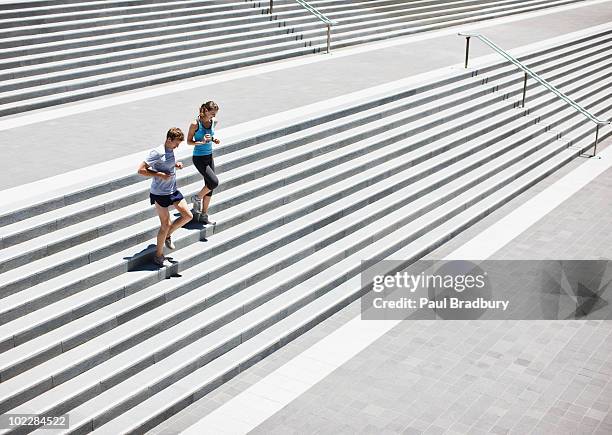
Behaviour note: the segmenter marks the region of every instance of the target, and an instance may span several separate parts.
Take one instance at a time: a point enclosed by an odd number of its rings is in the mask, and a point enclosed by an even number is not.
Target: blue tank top
[[[214,128],[216,124],[214,117],[211,123],[211,128],[205,128],[202,122],[198,118],[198,127],[194,135],[193,140],[197,142],[198,141],[202,141],[205,135],[209,134],[214,138]],[[213,142],[211,141],[205,143],[194,147],[193,155],[195,156],[212,155],[212,146]]]

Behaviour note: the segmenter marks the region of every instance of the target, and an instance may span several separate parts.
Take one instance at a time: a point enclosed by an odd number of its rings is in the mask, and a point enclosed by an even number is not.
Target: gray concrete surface
[[[421,41],[410,42],[416,38],[406,38],[405,44],[343,57],[330,56],[326,61],[257,75],[97,110],[8,130],[0,131],[4,160],[16,163],[6,166],[0,177],[0,190],[41,179],[147,149],[161,141],[167,129],[172,126],[187,128],[201,103],[209,99],[215,100],[221,107],[218,117],[223,126],[229,126],[432,70],[463,62],[465,39],[452,35]],[[503,48],[510,49],[612,21],[612,1],[484,28],[483,32]],[[474,43],[471,50],[472,56],[488,55],[492,52],[481,44]]]

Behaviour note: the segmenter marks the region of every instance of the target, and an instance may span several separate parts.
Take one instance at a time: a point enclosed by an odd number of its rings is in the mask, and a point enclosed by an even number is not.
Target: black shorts
[[[179,202],[184,198],[180,191],[178,190],[169,195],[157,195],[150,193],[150,203],[152,204],[157,203],[161,206],[166,208],[175,203]]]

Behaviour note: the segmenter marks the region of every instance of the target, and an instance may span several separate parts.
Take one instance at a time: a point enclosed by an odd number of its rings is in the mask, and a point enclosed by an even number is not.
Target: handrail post
[[[523,109],[525,106],[526,92],[527,84],[527,80],[528,76],[526,72],[524,75],[524,85],[523,90],[522,105]]]
[[[468,66],[469,50],[470,36],[467,36],[466,38],[466,42],[465,61],[465,67],[467,70]]]
[[[598,140],[598,137],[600,124],[597,124],[596,129],[596,134],[595,138],[594,147],[593,157],[596,156]]]
[[[309,13],[313,14],[317,19],[321,21],[327,26],[326,31],[326,52],[329,54],[331,50],[331,26],[337,24],[338,22],[334,20],[328,18],[317,9],[309,4],[306,0],[296,0],[296,2],[306,9]]]
[[[273,12],[273,0],[270,0],[269,5],[269,13],[272,14]]]

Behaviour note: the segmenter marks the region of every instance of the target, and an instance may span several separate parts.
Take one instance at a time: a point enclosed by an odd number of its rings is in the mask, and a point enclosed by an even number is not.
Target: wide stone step
[[[548,130],[550,126],[544,126],[544,130],[542,131]],[[493,141],[493,143],[497,142],[499,139],[500,138],[495,138]],[[520,131],[521,129],[522,128],[517,128],[517,131]],[[257,250],[256,250],[255,252],[261,252]],[[572,126],[573,129],[576,126]],[[560,111],[559,113],[561,113]],[[468,152],[467,154],[469,154]]]
[[[155,2],[126,0],[124,1],[102,1],[82,4],[26,7],[9,10],[0,10],[0,23],[4,24],[7,20],[16,19],[21,19],[22,24],[50,23],[55,22],[128,14],[136,14],[146,12],[162,12],[166,10],[176,10],[196,8],[206,6],[213,12],[227,8],[251,8],[255,7],[247,2],[231,2],[200,0],[175,0]]]
[[[19,67],[0,72],[0,79],[4,81],[0,88],[0,92],[7,98],[7,102],[20,100],[13,91],[20,88],[23,92],[31,92],[26,89],[38,86],[38,92],[30,95],[44,95],[43,89],[56,89],[47,85],[54,83],[70,85],[74,80],[90,77],[103,77],[107,73],[149,68],[149,75],[165,71],[164,63],[177,67],[177,63],[187,67],[231,60],[238,60],[245,55],[261,55],[296,46],[304,46],[299,34],[277,32],[270,36],[258,38],[254,41],[246,39],[235,42],[224,42],[220,44],[209,44],[209,40],[191,44],[172,44],[151,49],[136,49],[110,55],[102,54],[81,59],[53,62],[40,66]],[[159,64],[159,68],[151,68]],[[250,37],[246,33],[245,38]]]
[[[281,26],[289,26],[299,40],[294,42],[290,35],[267,36],[256,44],[251,41],[247,43],[227,42],[217,47],[222,56],[196,48],[184,49],[172,44],[157,48],[149,48],[150,55],[138,55],[139,48],[134,48],[129,52],[107,56],[96,54],[77,61],[65,60],[55,61],[42,66],[31,65],[18,67],[5,71],[3,84],[0,88],[0,97],[6,104],[0,105],[0,116],[71,101],[168,81],[180,79],[312,52],[318,52],[325,48],[326,42],[324,28],[313,28],[317,21],[296,11],[275,13],[272,20],[280,20]],[[334,16],[342,22],[334,28],[334,43],[335,48],[413,32],[430,30],[431,26],[437,27],[474,21],[510,13],[517,13],[570,3],[570,0],[531,0],[527,2],[508,0],[503,2],[479,3],[464,1],[437,3],[427,3],[413,9],[403,7],[401,2],[376,6],[372,8],[336,12]],[[193,60],[186,63],[182,60],[185,56]],[[290,49],[302,46],[302,52]],[[411,24],[407,30],[407,19]],[[302,30],[301,25],[310,26]],[[274,21],[267,24],[274,27]],[[223,26],[216,26],[222,31]]]
[[[272,190],[264,195],[262,191],[256,195],[240,194],[243,198],[242,202],[253,197],[257,197],[259,205],[246,207],[241,204],[238,211],[234,210],[235,205],[218,215],[221,219],[215,230],[215,234],[234,225],[238,225],[251,215],[258,215],[288,202],[290,197],[299,197],[322,188],[342,176],[359,173],[368,168],[369,160],[359,164],[350,160],[340,166],[323,162],[307,161],[303,164],[301,169],[297,166],[292,166],[266,177],[271,179],[276,178],[280,183],[272,181],[263,184],[285,186],[280,190]],[[401,145],[392,147],[387,146],[377,151],[378,145],[370,143],[367,139],[364,144],[357,143],[354,147],[356,151],[349,153],[358,156],[362,155],[360,147],[368,152],[369,156],[384,161],[402,150]],[[12,318],[22,312],[24,302],[30,304],[30,309],[36,306],[42,306],[43,302],[31,304],[24,295],[16,296],[6,302],[9,312],[4,315]],[[284,180],[290,177],[292,172],[304,174],[290,182],[294,183],[308,176],[317,178],[315,183],[309,183],[307,188],[285,184]],[[33,288],[26,291],[41,297],[49,291],[42,288]],[[185,238],[191,240],[191,243],[198,240],[189,229],[184,232],[190,235]],[[150,219],[152,231],[149,237],[152,237],[156,227],[156,218]],[[261,181],[255,179],[251,184],[254,189],[258,187]],[[179,246],[183,243],[183,239],[179,235],[176,242]],[[340,149],[336,154],[346,153],[345,149]],[[389,138],[397,133],[390,131]],[[420,142],[427,143],[427,136]],[[245,190],[250,190],[248,185],[244,185]],[[16,308],[11,300],[19,304]],[[334,170],[325,170],[332,166]],[[291,209],[291,204],[285,208]],[[48,297],[44,303],[49,303]],[[406,153],[409,148],[401,152]],[[376,179],[381,179],[377,174]],[[132,230],[125,233],[131,234]],[[380,153],[380,157],[375,156]],[[343,165],[346,169],[342,169]]]
[[[415,106],[412,112],[392,114],[410,108],[409,102],[387,104],[379,107],[380,112],[376,120],[366,113],[361,113],[292,135],[284,137],[277,146],[267,143],[250,152],[235,153],[223,155],[216,159],[217,172],[224,180],[211,211],[215,213],[240,202],[240,198],[259,195],[299,180],[295,175],[291,179],[276,177],[264,184],[259,179],[267,174],[305,162],[314,167],[325,168],[342,162],[352,155],[358,155],[361,146],[358,142],[369,137],[371,129],[386,131],[440,110],[469,102],[469,107],[479,107],[470,101],[479,97],[478,102],[483,105],[491,104],[500,98],[490,95],[493,88],[481,87],[478,79],[470,78],[461,83],[446,86],[424,94],[420,106]],[[40,258],[140,221],[143,214],[142,207],[137,203],[148,199],[149,180],[144,179],[140,183],[79,203],[2,228],[0,234],[7,245],[0,253],[0,273],[18,265],[16,259],[21,258],[20,264],[35,260],[34,252]],[[191,195],[201,187],[201,177],[193,166],[188,166],[178,179],[183,193]],[[238,196],[232,190],[248,182],[254,185],[253,190]],[[98,211],[108,201],[118,202],[124,207],[118,207],[114,210]],[[466,86],[470,86],[471,92],[466,94],[443,96],[451,92],[459,93]],[[32,234],[42,227],[47,227],[39,238]],[[310,168],[300,172],[304,178],[315,169]],[[306,136],[315,133],[325,140]],[[155,216],[154,211],[148,210],[147,216]],[[434,103],[427,101],[439,96]],[[456,111],[455,117],[460,116],[461,112]],[[313,161],[315,155],[322,158]],[[55,230],[49,227],[55,223]],[[420,129],[409,129],[416,132]],[[349,132],[342,133],[352,127]],[[321,129],[334,130],[328,132]]]
[[[78,202],[88,198],[97,196],[142,180],[134,174],[111,179],[104,177],[102,181],[98,182],[93,178],[79,187],[73,187],[75,193],[64,194],[65,188],[61,188],[61,195],[51,198],[47,201],[38,201],[35,208],[26,204],[24,207],[9,211],[0,216],[0,226],[4,226],[33,215],[37,216],[49,210],[55,210],[60,207]],[[521,61],[527,61],[537,56],[551,55],[555,51],[572,46],[572,42],[569,41],[561,45],[541,50],[534,54],[520,57]],[[231,150],[249,147],[263,139],[257,137],[241,141]],[[308,118],[302,125],[317,125],[322,122],[320,118]],[[496,65],[480,68],[481,73],[488,72],[499,67],[501,63]],[[592,36],[595,39],[609,35],[611,31],[604,31]],[[268,137],[276,137],[285,132],[277,130],[268,133]],[[216,150],[216,155],[222,154],[229,148],[224,145]],[[587,42],[591,36],[587,35],[577,40],[577,44]],[[112,205],[106,203],[105,208],[99,209],[95,213],[102,213]],[[418,93],[427,88],[426,84],[425,87],[411,90],[411,92]],[[346,110],[342,111],[333,115],[335,117],[343,116]],[[366,108],[377,107],[365,102]],[[293,129],[301,128],[297,124]]]
[[[22,306],[9,308],[10,312],[9,310],[6,314],[10,317],[11,316],[15,316],[21,310],[27,307],[30,309],[34,308],[38,304],[29,302],[26,304],[22,304],[20,305]],[[17,335],[18,339],[22,339],[28,335],[27,333],[25,334]],[[10,343],[11,339],[10,335],[9,338],[9,342],[4,342],[6,343]],[[10,307],[12,307],[10,303],[6,305]],[[54,318],[53,321],[57,321],[57,318]],[[48,298],[45,302],[47,303],[49,302]],[[69,318],[72,316],[69,316],[65,318]],[[83,309],[80,310],[83,311]]]
[[[66,245],[66,240],[62,237],[61,230],[60,234],[46,233],[47,240],[55,238],[58,242],[51,242],[44,240],[30,239],[28,243],[32,246],[28,250],[28,244],[16,246],[13,250],[19,250],[19,256],[11,256],[10,249],[0,253],[4,270],[36,259],[33,255],[40,257],[48,255],[61,248],[56,248],[55,245],[59,245],[65,247],[73,245]],[[80,237],[78,228],[65,228],[62,233],[71,234],[71,238],[75,243],[79,241],[79,237],[85,240],[90,239],[100,233],[104,234],[108,232],[109,223],[106,227],[95,226],[95,222],[83,222],[84,231]],[[561,65],[556,65],[559,71],[555,76],[547,77],[552,80],[558,76],[565,76],[577,68],[575,67],[571,70],[562,70],[558,68]],[[195,179],[200,179],[191,167],[191,176],[183,178],[181,181],[186,182],[190,182]],[[582,50],[578,60],[582,60],[588,57],[591,53],[587,50]],[[264,168],[255,170],[267,171],[276,169],[279,167],[269,167],[262,162],[258,161],[258,164],[264,164]],[[598,43],[595,53],[596,54],[607,48]],[[98,219],[113,222],[112,215],[105,217],[103,216]],[[225,166],[223,158],[219,164],[220,170],[221,174]],[[370,128],[376,129],[383,128],[389,128],[389,125],[381,126],[374,125]],[[142,199],[146,198],[146,187],[142,187],[142,192]],[[186,191],[191,194],[192,190],[196,190],[198,186],[189,187]],[[497,89],[504,88],[505,84],[496,83]],[[12,259],[20,258],[22,263],[15,263]],[[4,238],[10,239],[9,233],[5,233]],[[35,223],[40,227],[40,220],[37,219]],[[44,249],[39,249],[37,245],[43,245]],[[83,209],[79,209],[79,213],[83,214]],[[231,176],[230,181],[232,186],[238,185],[231,182]],[[541,73],[547,71],[540,68]],[[567,57],[564,62],[569,63]],[[480,93],[487,92],[480,89]],[[122,209],[119,213],[126,213]],[[472,97],[463,97],[464,100]],[[600,62],[603,60],[597,60],[594,62]],[[307,154],[304,158],[310,158]],[[571,82],[571,79],[564,81]],[[257,160],[252,157],[252,161]],[[217,204],[222,206],[222,202]],[[100,200],[104,201],[103,196]],[[243,178],[249,178],[248,175]],[[514,93],[518,93],[515,89]]]
[[[422,257],[575,157],[593,142],[595,125],[530,79],[525,109],[517,106],[522,90],[522,73],[500,62],[455,74],[410,88],[394,90],[306,119],[248,138],[237,135],[219,147],[218,160],[224,186],[215,197],[215,227],[186,227],[176,233],[177,250],[172,254],[177,263],[158,269],[146,264],[151,247],[141,250],[133,245],[140,236],[151,240],[157,224],[148,204],[137,205],[146,198],[147,180],[121,173],[68,187],[36,209],[37,202],[23,204],[21,217],[14,211],[2,216],[0,261],[8,265],[0,272],[1,288],[10,293],[11,283],[27,277],[39,282],[5,297],[0,315],[12,316],[0,329],[0,413],[71,413],[71,433],[143,433],[363,294],[358,273],[376,262],[399,255],[408,263]],[[597,116],[606,117],[611,109],[609,56],[612,34],[601,31],[596,37],[545,48],[524,57],[527,64]],[[179,185],[191,193],[202,184],[191,164],[182,173]],[[11,433],[28,433],[37,428],[24,426]],[[601,129],[600,138],[610,137],[610,129]],[[81,223],[77,218],[79,211],[87,216]],[[66,271],[86,259],[86,265]],[[37,225],[49,227],[49,231],[36,230]]]
[[[146,54],[159,54],[166,53],[178,48],[187,50],[207,44],[210,50],[217,46],[224,47],[224,44],[275,36],[291,37],[295,39],[299,36],[293,28],[267,26],[261,29],[253,30],[239,26],[240,32],[217,36],[211,36],[210,30],[200,30],[152,38],[132,38],[125,42],[109,43],[101,43],[89,46],[71,48],[65,43],[57,43],[45,44],[47,48],[37,44],[35,48],[40,54],[29,54],[30,49],[26,48],[10,51],[5,51],[5,60],[0,61],[0,70],[5,70],[1,74],[14,75],[18,73],[24,76],[35,74],[34,66],[50,68],[54,66],[72,65],[66,61],[79,59],[81,66],[85,66],[89,63],[92,64],[102,54],[116,53],[118,59],[136,57],[139,53]]]
[[[382,198],[381,202],[390,204],[389,208],[378,203],[371,217],[363,208],[363,200],[357,192],[317,211],[317,222],[310,216],[304,221],[308,226],[319,228],[322,222],[326,223],[322,231],[326,238],[336,243],[338,237],[333,234],[351,234],[365,222],[373,221],[407,203],[416,199],[449,181],[453,181],[454,195],[461,191],[462,179],[469,181],[479,178],[473,173],[468,173],[469,169],[481,168],[480,172],[491,175],[520,158],[531,155],[531,147],[525,148],[524,143],[547,129],[544,125],[540,127],[528,127],[526,132],[519,139],[512,137],[501,141],[499,133],[491,133],[486,136],[487,148],[479,150],[480,144],[467,144],[431,160],[415,166],[418,170],[408,177],[401,172],[383,183],[375,184],[379,192],[373,197],[372,201]],[[283,246],[286,242],[286,234],[291,232],[290,227],[296,227],[300,236],[299,241],[302,245],[302,250],[308,250],[308,240],[314,237],[318,248],[325,246],[315,233],[308,235],[298,220],[282,227],[282,239],[272,239],[275,246]],[[189,281],[194,273],[201,273],[197,270],[181,271],[183,283],[178,283],[176,290],[168,290],[165,281],[156,285],[166,291],[160,295],[177,294],[184,294],[185,290],[181,289],[185,280]],[[216,270],[226,268],[223,257],[217,257],[211,262],[207,260],[209,279],[213,279],[210,275]],[[483,164],[507,151],[513,151],[500,166],[487,166]],[[141,306],[150,306],[155,293],[154,286],[136,298],[144,298]],[[256,273],[254,268],[259,259],[247,264],[251,274],[261,274],[272,267],[264,263]],[[339,222],[330,224],[329,219],[338,213],[340,209],[346,224]],[[260,245],[261,241],[252,241],[255,246],[252,252],[261,253]],[[360,210],[360,219],[356,220],[347,215]],[[239,251],[249,251],[247,242],[239,246]],[[33,343],[31,347],[39,352],[43,350],[39,344]],[[470,160],[463,160],[455,164],[447,163],[460,160],[462,156],[470,156]],[[282,257],[286,265],[290,256],[280,256],[276,250],[276,257]],[[90,320],[83,319],[82,325],[93,326]],[[350,226],[335,230],[331,228],[340,224]],[[100,331],[107,330],[107,327],[97,326],[93,328]],[[19,356],[23,357],[27,350],[21,347]],[[236,269],[239,264],[231,260],[232,268]],[[349,185],[355,181],[348,179],[343,184]],[[418,173],[428,176],[420,181]],[[63,342],[73,341],[75,337],[63,339]],[[231,287],[223,292],[232,295]],[[294,248],[282,248],[292,253]],[[441,173],[436,171],[443,167],[446,169]],[[305,198],[304,202],[312,201],[312,198]],[[114,316],[120,319],[125,313]],[[515,130],[519,131],[525,127],[516,127]],[[45,342],[50,343],[49,337],[45,337]],[[322,189],[323,194],[331,189]],[[408,165],[399,163],[400,168]],[[219,299],[211,296],[206,299]],[[382,194],[388,192],[387,198]],[[352,205],[343,206],[343,203]],[[127,299],[124,304],[129,304]]]
[[[158,392],[134,404],[128,411],[109,421],[113,408],[108,403],[104,414],[89,418],[86,413],[93,409],[86,404],[74,410],[71,415],[80,415],[80,428],[97,433],[119,433],[134,434],[146,432],[264,358],[293,340],[364,294],[368,288],[363,288],[358,274],[341,284],[335,284],[343,275],[348,267],[357,267],[358,263],[352,259],[329,267],[328,271],[312,279],[313,284],[329,283],[330,290],[296,310],[253,337],[206,364],[198,363],[192,372]],[[377,255],[383,248],[372,247],[363,253],[362,258],[398,259],[404,261],[406,266],[444,243],[547,175],[574,157],[576,153],[565,151],[539,173],[533,173],[518,180],[480,203],[480,207],[470,208],[410,243],[402,246],[389,256]],[[305,284],[294,289],[293,294],[287,294],[286,300],[308,297],[309,285]],[[386,273],[391,274],[399,270],[387,269]],[[291,380],[296,375],[287,373]],[[43,433],[40,429],[36,434]]]
[[[159,3],[178,3],[186,0],[20,0],[12,1],[8,0],[0,3],[0,11],[20,10],[26,8],[74,8],[87,10],[88,9],[98,9],[101,4],[114,6],[119,5],[139,5]],[[224,1],[225,0],[209,0],[216,3]]]
[[[78,421],[83,418],[83,423],[76,423],[76,428],[93,420],[99,424],[123,412],[154,393],[165,388],[185,376],[198,367],[230,349],[238,345],[324,292],[321,286],[305,285],[285,285],[290,293],[284,293],[252,311],[224,326],[217,328],[202,338],[169,355],[159,348],[160,344],[167,343],[162,334],[158,337],[157,346],[152,343],[147,343],[155,363],[150,359],[146,368],[133,361],[131,366],[139,365],[137,373],[118,384],[112,378],[100,379],[99,374],[105,373],[120,377],[120,372],[103,363],[90,371],[59,386],[56,392],[47,399],[59,406],[66,406],[56,402],[60,390],[64,398],[71,396],[67,389],[76,387],[91,397],[91,382],[106,385],[108,389],[82,405],[72,410]],[[395,229],[405,229],[419,220],[406,220],[406,210],[400,209],[372,224],[384,229],[374,232],[367,226],[352,235],[353,240],[363,237],[363,241],[349,251],[342,245],[334,244],[324,253],[325,248],[317,253],[318,263],[321,272],[327,271],[344,258],[356,254],[353,264],[360,264],[363,253],[359,250],[384,241],[387,247],[385,251],[389,253],[450,218],[487,195],[479,189],[467,191],[444,204],[444,210],[434,217],[430,213],[423,216],[426,220],[425,226],[398,239]],[[515,180],[517,175],[516,167],[506,173],[502,172],[493,177],[497,180],[486,186],[485,192],[492,193],[498,191],[504,175],[507,181]],[[43,394],[30,402],[29,406],[36,410],[49,409]],[[541,162],[559,152],[565,145],[557,143],[555,147],[540,155],[536,162]],[[309,295],[296,300],[295,293],[297,288],[309,290]],[[280,277],[276,277],[275,282],[285,282],[290,275],[283,270]],[[343,281],[334,280],[331,284],[325,279],[329,291]],[[209,317],[222,306],[220,302],[212,307]],[[117,359],[115,363],[127,368],[128,361]],[[356,272],[343,270],[345,279]],[[79,399],[72,399],[71,408]],[[262,311],[270,314],[262,315]]]
[[[170,7],[164,12],[151,12],[132,14],[122,14],[123,10],[119,10],[108,16],[96,18],[81,18],[77,16],[75,20],[67,21],[63,20],[63,13],[45,18],[35,18],[31,20],[15,19],[0,20],[3,26],[0,32],[0,36],[9,38],[39,34],[45,34],[79,30],[81,32],[87,31],[96,33],[103,29],[110,33],[119,29],[132,28],[141,28],[147,25],[152,28],[159,26],[164,27],[163,21],[164,17],[178,23],[183,23],[193,22],[193,17],[203,18],[208,17],[210,21],[229,21],[247,23],[249,19],[262,15],[258,9],[246,7],[244,2],[237,2],[233,3],[226,3],[222,8],[216,5],[174,10]]]
[[[269,17],[262,15],[253,15],[248,23],[240,21],[230,20],[211,22],[202,22],[203,17],[195,17],[201,19],[191,20],[183,24],[167,23],[162,27],[152,29],[146,26],[121,26],[107,27],[106,31],[90,30],[79,30],[59,32],[37,35],[13,37],[6,37],[0,40],[0,47],[7,50],[0,53],[0,58],[29,54],[44,53],[49,51],[66,49],[85,48],[105,44],[122,42],[126,43],[135,39],[154,39],[160,37],[169,37],[186,32],[208,30],[209,34],[214,28],[216,36],[223,36],[236,35],[248,31],[253,31],[281,27],[283,23],[271,21]],[[223,27],[217,27],[223,23]]]
[[[228,226],[239,223],[246,217],[248,216],[249,215],[244,215],[245,217],[239,217],[234,219],[234,222],[232,222],[232,219],[228,219],[225,225]],[[18,272],[16,271],[11,271],[11,273],[17,275],[15,276],[19,276],[23,275],[23,271],[19,270]],[[134,231],[130,227],[130,231],[124,231],[124,233],[133,235]],[[153,223],[154,219],[151,219],[151,225],[152,229],[149,231],[154,232],[154,226],[152,226],[156,224]],[[286,200],[282,200],[282,196],[281,194],[281,199],[277,199],[275,203],[281,203],[285,201]],[[135,237],[140,238],[142,234],[137,232]],[[279,193],[273,192],[268,196],[273,196],[273,197]],[[124,266],[119,265],[117,270],[121,270]],[[106,252],[105,251],[104,249],[108,249],[109,248],[102,248],[102,252]],[[306,170],[305,173],[309,173],[311,171]],[[292,196],[295,193],[291,193]],[[263,212],[266,209],[262,209]],[[83,248],[79,248],[80,251]],[[55,268],[49,268],[52,270]],[[62,260],[63,262],[63,258],[62,256]],[[197,240],[197,237],[196,239],[193,240]],[[191,236],[194,237],[196,236]],[[124,243],[126,242],[121,242]]]
[[[517,4],[501,5],[494,5],[484,8],[471,7],[459,8],[439,17],[428,14],[413,14],[406,16],[384,18],[374,15],[370,17],[369,27],[382,27],[390,34],[386,37],[399,36],[398,31],[402,29],[408,34],[439,28],[447,27],[510,15],[538,10],[555,6],[560,6],[575,2],[570,0],[546,1],[536,0],[532,1],[524,1]],[[355,37],[360,35],[359,30],[366,30],[359,20],[344,20],[333,28],[334,41],[338,39],[342,40],[348,37]],[[371,32],[364,32],[361,36],[368,36]]]

